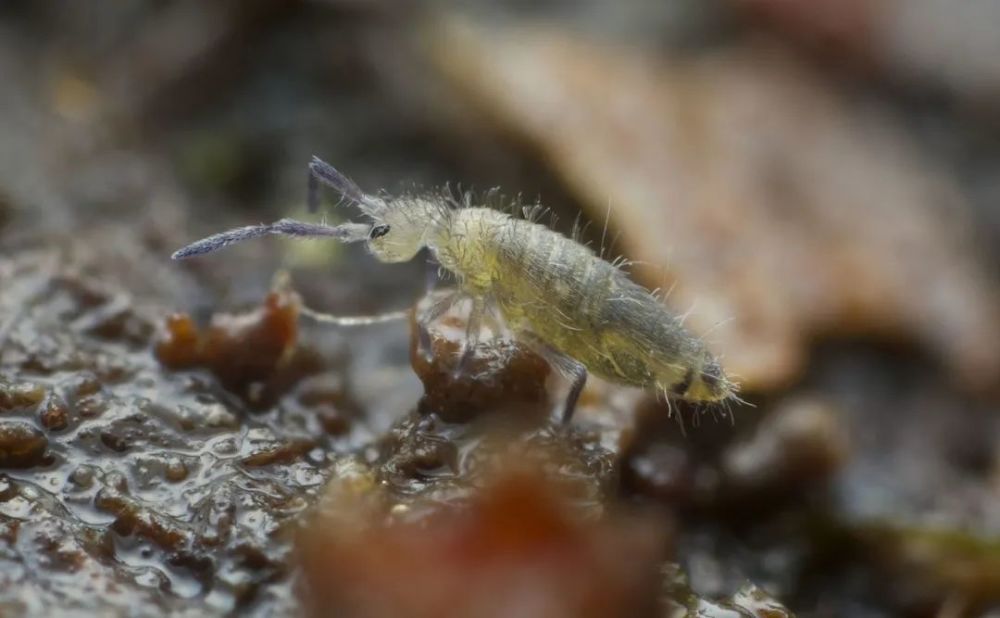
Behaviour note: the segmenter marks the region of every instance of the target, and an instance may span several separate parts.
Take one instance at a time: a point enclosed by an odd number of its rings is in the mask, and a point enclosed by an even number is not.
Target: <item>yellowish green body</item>
[[[699,338],[689,335],[676,316],[671,315],[659,300],[589,248],[542,225],[487,208],[456,209],[449,225],[433,231],[427,241],[442,266],[458,275],[460,284],[468,294],[496,304],[513,332],[532,335],[582,364],[590,371],[609,380],[645,388],[652,388],[692,401],[713,402],[729,397],[732,390],[720,367]]]
[[[589,248],[534,221],[516,218],[498,210],[456,203],[451,196],[385,198],[367,194],[330,165],[316,158],[310,163],[310,206],[318,206],[317,189],[319,183],[333,187],[371,220],[370,224],[351,222],[333,226],[286,219],[270,224],[241,227],[205,238],[175,252],[175,260],[204,254],[237,242],[269,234],[297,237],[327,237],[343,242],[365,242],[370,253],[382,262],[411,261],[422,248],[428,248],[441,266],[458,276],[460,291],[474,300],[466,351],[479,336],[480,318],[490,305],[499,309],[508,325],[522,340],[536,348],[575,380],[563,418],[568,420],[588,370],[612,381],[645,388],[694,402],[718,402],[734,396],[734,387],[701,340],[689,334],[678,318],[670,313],[659,300]],[[309,315],[341,325],[369,324],[399,317],[399,313],[376,316],[347,317],[323,315],[309,311]]]

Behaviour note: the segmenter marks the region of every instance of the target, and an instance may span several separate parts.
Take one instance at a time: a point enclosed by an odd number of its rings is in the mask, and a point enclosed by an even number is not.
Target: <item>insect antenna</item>
[[[303,238],[314,237],[328,237],[344,242],[354,242],[366,239],[371,226],[355,223],[347,223],[335,226],[309,223],[290,219],[282,219],[274,223],[241,227],[222,232],[197,241],[174,252],[171,257],[175,260],[183,259],[212,252],[232,244],[270,234],[281,235]]]
[[[318,212],[320,205],[320,196],[319,192],[320,184],[317,176],[310,165],[308,170],[307,191],[307,209],[309,213],[314,213]]]
[[[385,211],[386,207],[383,202],[363,192],[354,182],[330,165],[314,155],[309,164],[308,207],[310,212],[316,212],[319,206],[319,184],[321,183],[334,189],[344,198],[356,205],[367,215],[376,217]]]
[[[314,320],[314,321],[342,326],[359,326],[383,323],[407,318],[410,314],[410,310],[400,310],[369,316],[339,316],[313,310],[301,304],[298,309],[301,314]]]

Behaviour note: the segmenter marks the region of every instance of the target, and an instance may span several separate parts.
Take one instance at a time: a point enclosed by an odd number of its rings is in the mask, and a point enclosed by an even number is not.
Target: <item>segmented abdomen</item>
[[[530,331],[556,349],[584,364],[590,371],[615,380],[639,386],[657,386],[668,389],[691,381],[691,375],[700,370],[706,354],[701,341],[688,335],[673,315],[645,289],[630,280],[623,272],[594,254],[589,248],[543,226],[482,208],[460,212],[454,246],[460,258],[453,265],[472,293],[492,296],[514,330]]]
[[[561,331],[594,331],[603,327],[601,312],[602,301],[610,294],[620,273],[608,263],[598,258],[586,247],[540,225],[522,220],[511,220],[510,230],[496,238],[497,266],[493,280],[493,293],[500,302],[509,301],[516,304],[511,310],[523,309],[534,330],[548,332],[557,328]]]

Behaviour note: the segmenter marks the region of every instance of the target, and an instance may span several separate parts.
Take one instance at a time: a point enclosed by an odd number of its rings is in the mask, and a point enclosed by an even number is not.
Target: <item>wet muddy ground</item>
[[[927,16],[906,7],[893,29],[861,10],[831,23],[863,23],[894,46],[868,48],[841,32],[816,49],[817,16],[791,2],[677,2],[655,12],[644,5],[502,6],[462,15],[376,3],[255,1],[67,9],[55,3],[13,3],[0,9],[0,228],[0,615],[62,615],[657,616],[974,616],[1000,612],[1000,313],[998,285],[1000,143],[989,64],[953,65],[898,53],[919,43],[901,37]],[[538,357],[504,336],[480,344],[466,372],[453,372],[466,325],[461,306],[429,325],[431,350],[422,349],[417,320],[429,301],[417,303],[410,321],[346,330],[314,323],[301,306],[355,315],[408,307],[423,293],[423,264],[383,266],[353,247],[261,240],[181,264],[168,259],[177,247],[222,228],[305,214],[305,163],[313,153],[332,161],[366,189],[396,191],[454,183],[481,190],[494,186],[552,208],[563,231],[581,214],[597,244],[610,202],[609,233],[649,287],[673,288],[669,302],[743,375],[748,405],[723,409],[667,408],[644,394],[591,379],[571,426],[554,421],[568,385]],[[331,196],[327,217],[344,218]],[[925,36],[928,51],[948,47]]]

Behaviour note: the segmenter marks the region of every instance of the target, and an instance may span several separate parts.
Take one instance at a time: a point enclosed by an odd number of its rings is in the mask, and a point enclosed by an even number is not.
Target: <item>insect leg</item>
[[[477,296],[473,296],[473,305],[468,317],[467,322],[466,336],[459,360],[453,372],[454,376],[459,376],[463,373],[479,342],[481,333],[482,319],[486,309],[486,303],[484,298]]]
[[[567,424],[571,421],[579,398],[586,383],[587,377],[587,371],[584,365],[571,357],[559,351],[533,334],[525,331],[519,334],[519,339],[524,342],[532,349],[563,374],[572,383],[564,405],[561,420],[563,424]]]
[[[587,377],[587,371],[584,365],[567,356],[565,357],[571,376],[571,387],[565,403],[561,420],[564,425],[570,422],[575,411],[576,405],[586,383]]]
[[[335,226],[303,222],[292,219],[282,219],[274,223],[240,227],[213,235],[190,244],[174,252],[171,257],[177,260],[212,252],[238,242],[271,234],[304,238],[311,237],[327,237],[348,243],[364,240],[368,237],[370,226],[357,223],[346,223]]]
[[[339,316],[317,311],[301,304],[298,309],[301,314],[310,318],[318,322],[332,324],[340,326],[359,326],[383,323],[406,318],[409,314],[409,310],[401,310],[368,316]]]
[[[436,320],[453,306],[461,296],[461,292],[453,291],[441,298],[436,300],[427,310],[417,316],[416,326],[418,330],[418,352],[422,353],[428,362],[432,359],[432,344],[428,326],[432,322]]]
[[[367,316],[338,316],[314,310],[302,303],[299,294],[294,295],[300,299],[297,305],[299,313],[318,322],[334,324],[340,326],[356,326],[383,323],[408,317],[410,310],[402,310]],[[290,273],[286,270],[280,269],[275,274],[272,280],[271,289],[294,293]]]
[[[425,274],[425,296],[430,296],[433,292],[438,281],[438,273],[440,266],[435,257],[428,252]]]

